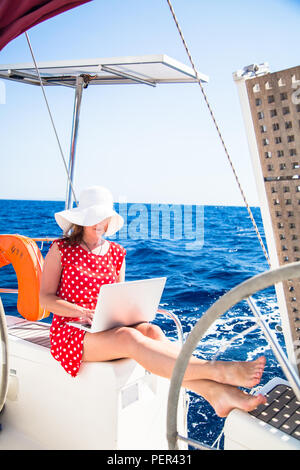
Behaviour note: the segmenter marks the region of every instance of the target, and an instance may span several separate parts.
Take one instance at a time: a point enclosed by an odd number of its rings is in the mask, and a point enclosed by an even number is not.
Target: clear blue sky
[[[144,86],[90,87],[84,92],[77,155],[75,186],[77,195],[86,185],[99,184],[109,186],[117,200],[123,196],[130,202],[152,202],[244,205],[198,86],[190,85],[165,85],[155,88]],[[232,78],[233,72],[251,63],[269,62],[272,71],[299,65],[300,21],[300,0],[216,0],[209,2],[198,0],[173,0],[173,5],[198,70],[210,76],[210,82],[205,87],[249,202],[257,206],[258,202],[236,87]],[[62,60],[164,53],[188,65],[188,61],[169,10],[166,0],[95,0],[90,3],[72,10],[32,28],[29,33],[37,61]],[[65,172],[47,113],[40,88],[6,82],[6,103],[0,105],[1,163],[0,198],[39,199],[64,199],[66,185]],[[73,90],[57,87],[46,90],[65,154],[68,159],[73,105]],[[31,62],[31,56],[23,34],[6,46],[0,53],[0,64]]]

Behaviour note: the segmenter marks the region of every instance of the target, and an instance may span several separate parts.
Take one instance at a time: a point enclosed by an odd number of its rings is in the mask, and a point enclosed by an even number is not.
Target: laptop
[[[74,322],[68,322],[69,325],[74,326],[80,329],[93,333],[107,330],[119,326],[128,326],[143,322],[148,322],[154,320],[164,288],[166,281],[166,277],[155,278],[131,281],[102,285],[100,291],[91,326]]]

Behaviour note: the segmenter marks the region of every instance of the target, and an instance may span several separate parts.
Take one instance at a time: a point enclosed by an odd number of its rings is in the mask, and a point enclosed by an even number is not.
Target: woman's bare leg
[[[146,336],[135,328],[124,327],[121,327],[99,333],[86,333],[84,340],[83,361],[92,362],[105,361],[122,358],[131,358],[135,360],[147,370],[155,374],[163,377],[170,378],[177,358],[180,351],[179,346],[167,340],[159,341]],[[225,362],[219,361],[215,362],[205,361],[192,356],[184,376],[184,381],[192,381],[200,379],[206,379],[221,383],[251,388],[259,383],[262,375],[265,362],[265,358],[261,357],[255,361],[247,362]]]
[[[196,380],[192,381],[184,381],[182,386],[200,395],[208,401],[214,409],[216,413],[219,417],[224,417],[228,416],[229,412],[236,408],[240,409],[247,412],[251,411],[261,404],[266,403],[266,398],[260,394],[256,396],[248,394],[233,386],[219,383],[208,380]]]

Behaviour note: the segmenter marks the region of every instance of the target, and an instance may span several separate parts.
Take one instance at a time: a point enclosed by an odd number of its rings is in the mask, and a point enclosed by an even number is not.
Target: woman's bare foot
[[[209,392],[205,398],[206,398],[213,407],[215,411],[219,417],[226,417],[232,410],[237,408],[244,411],[249,412],[253,410],[263,403],[266,403],[266,397],[260,394],[256,396],[248,394],[231,385],[227,385],[216,383],[210,387]]]
[[[254,361],[240,362],[231,362],[217,361],[211,364],[214,371],[214,375],[213,380],[222,383],[237,386],[248,388],[252,388],[260,382],[262,376],[266,361],[265,357],[263,355]]]

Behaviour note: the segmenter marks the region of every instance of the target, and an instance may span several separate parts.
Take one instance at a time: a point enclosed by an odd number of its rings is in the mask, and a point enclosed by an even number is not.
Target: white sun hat
[[[122,228],[124,221],[123,217],[116,212],[113,207],[113,197],[111,193],[107,188],[100,186],[91,186],[82,191],[79,201],[78,207],[55,213],[55,220],[62,229],[64,233],[68,233],[73,225],[86,226],[93,226],[110,217],[110,221],[105,234],[107,237],[112,235]]]

